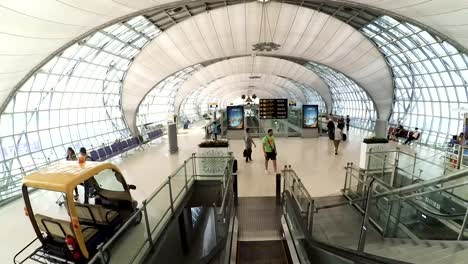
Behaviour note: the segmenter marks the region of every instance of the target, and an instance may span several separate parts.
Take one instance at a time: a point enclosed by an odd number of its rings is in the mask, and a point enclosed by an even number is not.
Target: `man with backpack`
[[[275,174],[277,173],[277,166],[276,159],[277,153],[276,148],[275,139],[273,135],[273,131],[272,129],[268,129],[267,133],[268,133],[263,139],[263,150],[265,158],[265,174],[269,174],[268,169],[268,162],[271,158],[272,161]]]

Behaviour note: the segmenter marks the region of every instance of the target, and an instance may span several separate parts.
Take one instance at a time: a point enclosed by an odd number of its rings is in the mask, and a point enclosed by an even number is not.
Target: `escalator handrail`
[[[330,253],[337,256],[350,260],[355,261],[355,263],[361,263],[384,264],[409,264],[409,263],[401,261],[370,254],[365,252],[361,252],[347,248],[336,246],[320,241],[315,240],[307,230],[307,227],[303,224],[300,225],[301,230],[305,237],[307,241],[311,246]],[[300,210],[297,204],[292,202],[292,196],[289,191],[285,191],[285,197],[284,202],[287,203],[287,206],[292,206],[294,212],[294,216],[296,219],[300,219]],[[288,214],[285,210],[282,210],[284,214]]]
[[[400,198],[404,199],[406,193],[411,192],[427,187],[459,179],[468,176],[468,170],[461,170],[448,175],[443,176],[439,177],[429,180],[413,184],[399,188],[391,190],[381,193],[373,195],[372,199],[388,197],[393,195],[400,196]],[[361,198],[324,206],[314,208],[318,210],[336,207],[344,205],[356,203],[365,200],[365,198]],[[431,192],[436,192],[441,190],[434,190]],[[432,193],[430,192],[425,192],[425,194]]]
[[[233,172],[234,160],[233,156],[231,156],[226,167],[227,172],[228,176],[226,180],[226,185],[225,183],[226,188],[225,188],[222,200],[221,206],[218,211],[217,214],[220,215],[223,211],[224,213],[224,207],[226,206],[227,200],[228,198],[229,200],[228,194],[230,189],[232,185],[231,184],[233,177]]]
[[[435,212],[419,202],[415,201],[407,201],[409,204],[424,212],[426,214],[432,217],[436,218],[440,218],[450,220],[463,218],[464,217],[466,213],[465,212],[456,214],[447,214],[439,213]]]

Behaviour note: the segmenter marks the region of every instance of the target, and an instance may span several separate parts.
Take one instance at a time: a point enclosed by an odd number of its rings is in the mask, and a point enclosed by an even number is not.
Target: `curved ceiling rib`
[[[301,102],[305,102],[306,100],[305,96],[302,91],[297,86],[287,79],[273,75],[261,74],[254,74],[262,78],[251,80],[249,78],[250,74],[237,74],[224,77],[205,84],[197,89],[191,91],[193,93],[197,92],[199,97],[203,97],[210,96],[218,92],[222,92],[232,87],[241,87],[249,90],[252,94],[259,90],[263,90],[268,87],[278,87],[283,93],[281,94],[287,98],[290,97]],[[249,87],[250,86],[256,86],[254,87]]]
[[[251,48],[258,40],[260,22],[261,4],[256,2],[230,6],[195,16],[172,27],[159,36],[146,47],[135,60],[128,72],[124,85],[122,107],[130,128],[135,129],[135,115],[139,103],[151,88],[166,77],[183,68],[205,61],[232,56],[246,55],[252,53]],[[393,89],[390,71],[383,57],[373,44],[358,31],[337,19],[323,13],[301,7],[285,4],[270,2],[268,6],[270,25],[276,25],[273,41],[282,45],[278,51],[268,53],[272,55],[295,57],[324,64],[344,73],[352,78],[364,88],[372,96],[383,119],[388,116],[391,108]]]
[[[327,105],[331,106],[332,102],[330,92],[326,84],[313,72],[301,65],[287,60],[272,57],[256,56],[246,56],[226,60],[212,64],[202,69],[193,75],[190,79],[185,82],[176,94],[175,105],[175,109],[178,109],[183,99],[195,89],[208,83],[216,79],[230,75],[238,74],[242,73],[254,75],[258,74],[264,74],[280,76],[294,80],[317,91],[323,98]],[[255,92],[255,88],[250,89]]]
[[[68,0],[57,1],[51,0],[34,1],[29,0],[1,2],[0,6],[0,110],[3,111],[16,91],[38,70],[56,55],[82,38],[113,24],[128,20],[139,15],[144,15],[150,18],[158,27],[165,30],[177,23],[198,14],[229,5],[246,2],[238,0],[226,0],[188,1],[116,0],[86,1]],[[331,0],[289,0],[289,4],[298,5],[331,15],[358,29],[384,14],[389,15],[403,21],[408,20],[438,37],[443,38],[461,51],[466,51],[468,46],[468,24],[464,21],[468,14],[468,2],[457,0],[434,0],[430,1],[412,0],[401,1],[389,0],[374,1],[362,0],[335,1]]]

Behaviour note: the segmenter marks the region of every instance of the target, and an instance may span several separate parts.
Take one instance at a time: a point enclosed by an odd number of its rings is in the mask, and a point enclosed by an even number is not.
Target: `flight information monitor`
[[[288,99],[260,99],[259,105],[260,119],[287,119],[288,117]]]

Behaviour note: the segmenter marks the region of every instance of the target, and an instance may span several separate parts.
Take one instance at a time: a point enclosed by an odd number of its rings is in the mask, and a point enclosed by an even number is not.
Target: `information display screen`
[[[228,129],[233,130],[237,130],[244,129],[244,107],[242,106],[227,106]]]
[[[259,104],[260,119],[287,119],[288,117],[288,99],[260,99]]]
[[[318,105],[303,105],[303,128],[317,128],[318,126]]]

